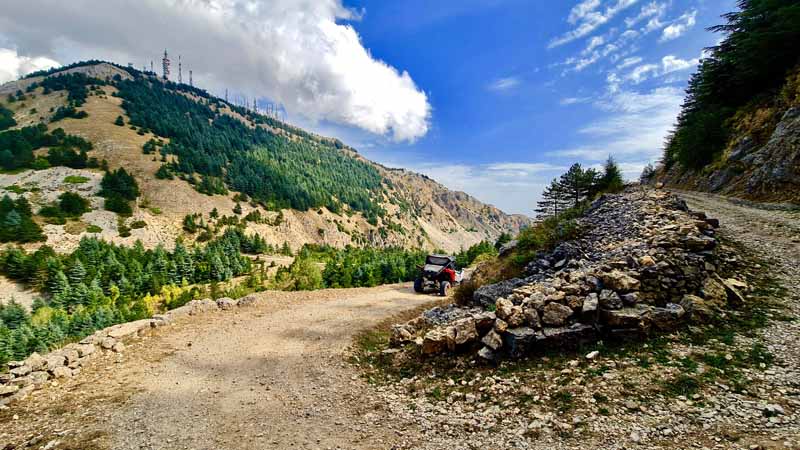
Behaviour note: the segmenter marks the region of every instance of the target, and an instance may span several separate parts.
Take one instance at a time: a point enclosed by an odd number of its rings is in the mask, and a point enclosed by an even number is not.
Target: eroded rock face
[[[569,317],[573,315],[573,310],[566,306],[553,302],[546,305],[543,310],[542,321],[545,325],[556,326],[560,326],[564,325]]]

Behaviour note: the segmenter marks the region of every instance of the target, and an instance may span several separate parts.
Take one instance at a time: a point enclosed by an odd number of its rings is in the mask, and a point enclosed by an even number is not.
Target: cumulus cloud
[[[58,62],[49,58],[43,57],[35,57],[33,58],[19,55],[16,50],[0,48],[0,84],[17,79],[26,74],[32,72],[53,67],[60,66]]]
[[[603,9],[601,0],[585,0],[577,5],[572,9],[568,18],[568,22],[576,27],[549,42],[548,48],[554,48],[568,43],[588,35],[623,11],[637,3],[640,0],[617,0],[610,2]]]
[[[692,28],[696,23],[697,10],[693,10],[684,14],[673,23],[662,30],[662,34],[660,42],[665,42],[679,38]]]
[[[312,120],[325,120],[353,126],[400,140],[412,141],[426,134],[429,128],[431,108],[426,94],[418,88],[409,74],[373,57],[348,21],[359,20],[360,13],[344,7],[341,0],[273,0],[269,2],[242,0],[76,0],[68,2],[54,2],[47,0],[5,0],[0,16],[0,33],[24,55],[58,59],[67,63],[79,58],[108,58],[123,63],[132,62],[138,67],[158,58],[158,54],[167,46],[175,56],[181,53],[185,69],[193,69],[196,83],[217,92],[227,88],[251,96],[266,97],[283,104],[290,114],[300,114]]]
[[[520,80],[515,77],[503,77],[495,80],[488,85],[487,88],[492,91],[506,91],[512,89],[516,87],[520,84]]]

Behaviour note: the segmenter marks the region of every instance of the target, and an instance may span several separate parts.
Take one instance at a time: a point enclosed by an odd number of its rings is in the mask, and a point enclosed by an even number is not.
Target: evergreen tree
[[[570,208],[584,201],[592,190],[596,182],[597,174],[594,169],[584,170],[579,163],[574,163],[566,173],[562,175],[558,183],[561,188],[563,199]]]
[[[621,172],[613,157],[609,156],[604,165],[603,173],[597,183],[597,189],[601,192],[618,192],[622,189],[624,184]]]
[[[86,271],[83,265],[79,259],[75,259],[69,268],[69,274],[68,278],[70,285],[74,286],[78,284],[83,282],[86,276]]]
[[[561,184],[558,179],[553,179],[550,185],[546,187],[542,193],[542,198],[537,203],[536,213],[538,217],[543,218],[552,217],[556,216],[564,210],[567,206],[566,192],[564,188]]]

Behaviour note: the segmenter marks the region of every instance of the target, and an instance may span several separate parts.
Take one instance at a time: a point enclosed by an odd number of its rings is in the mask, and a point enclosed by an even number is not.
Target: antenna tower
[[[182,68],[181,55],[179,55],[179,62],[178,69],[179,67],[178,79],[178,83],[181,84],[182,84]]]
[[[170,64],[170,60],[169,60],[167,51],[165,48],[164,56],[162,60],[163,72],[163,77],[164,81],[169,79],[170,69],[169,70]]]
[[[150,72],[154,74],[155,73],[154,70],[154,65],[153,60],[151,60],[150,65]]]
[[[192,70],[189,70],[189,84],[192,88],[193,86],[193,81],[192,74],[193,74]]]
[[[226,87],[225,94],[225,100],[227,104],[228,101],[228,90]]]

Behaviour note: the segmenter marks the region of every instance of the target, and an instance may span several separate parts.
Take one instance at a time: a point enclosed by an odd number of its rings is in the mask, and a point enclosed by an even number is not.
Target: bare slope
[[[324,243],[340,247],[350,244],[435,248],[456,251],[485,239],[494,239],[503,231],[514,231],[529,223],[528,217],[507,215],[493,206],[483,204],[464,193],[450,191],[429,178],[403,170],[388,169],[366,160],[351,149],[345,147],[342,152],[372,164],[388,182],[382,205],[389,212],[373,226],[360,214],[335,214],[324,208],[306,211],[281,210],[282,221],[275,220],[278,214],[242,202],[243,216],[255,209],[277,224],[249,224],[250,230],[262,234],[269,243],[279,246],[286,242],[295,249],[306,243]],[[111,169],[122,167],[134,174],[143,192],[133,216],[125,222],[145,221],[146,228],[134,229],[128,238],[119,237],[114,220],[89,221],[103,228],[102,238],[128,244],[141,240],[147,248],[160,244],[171,247],[176,237],[182,235],[181,222],[186,215],[198,213],[207,217],[215,207],[221,215],[231,215],[235,204],[233,194],[208,196],[198,192],[186,182],[179,180],[158,180],[154,175],[162,163],[157,156],[142,154],[143,144],[155,136],[149,133],[141,135],[126,125],[122,127],[114,125],[115,118],[126,115],[113,86],[103,86],[101,94],[92,94],[81,108],[90,115],[84,119],[67,119],[47,125],[51,129],[62,128],[68,133],[84,137],[93,143],[94,149],[89,155],[108,160]],[[48,121],[51,109],[66,104],[66,92],[58,90],[44,96],[41,86],[23,101],[7,104],[14,112],[20,127]],[[47,225],[48,243],[63,251],[71,249],[85,233],[75,229],[71,235],[60,226]],[[69,69],[65,72],[78,72],[102,79],[109,79],[117,75],[123,78],[131,78],[127,72],[111,64],[102,63]],[[26,88],[41,76],[0,85],[0,101],[4,101],[7,95]],[[301,130],[288,127],[281,130],[268,128],[291,139],[308,139]],[[253,126],[239,114],[226,107],[221,112]],[[83,175],[93,179],[98,177],[87,170]],[[312,139],[329,140],[323,137],[312,135]],[[183,94],[197,101],[191,94]]]

